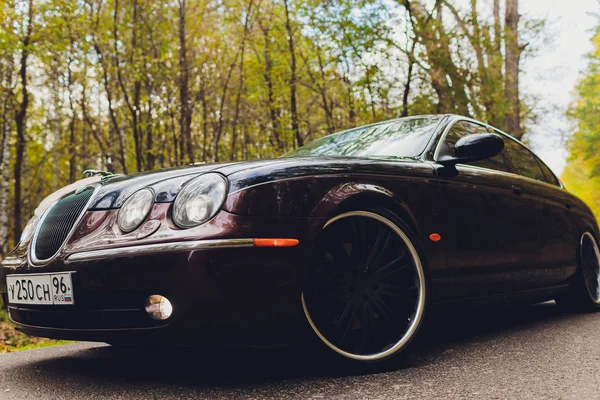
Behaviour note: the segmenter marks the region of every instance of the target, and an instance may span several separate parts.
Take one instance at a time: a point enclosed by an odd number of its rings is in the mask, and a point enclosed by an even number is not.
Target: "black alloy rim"
[[[319,238],[303,294],[306,312],[318,334],[332,348],[342,354],[360,357],[383,358],[395,353],[413,328],[416,317],[422,315],[422,269],[414,248],[406,236],[388,220],[373,219],[373,214],[365,213],[365,215],[353,215],[336,220],[326,226]]]
[[[590,295],[594,302],[600,303],[600,263],[597,245],[594,238],[588,233],[583,235],[581,242],[581,256],[582,268],[586,286]]]

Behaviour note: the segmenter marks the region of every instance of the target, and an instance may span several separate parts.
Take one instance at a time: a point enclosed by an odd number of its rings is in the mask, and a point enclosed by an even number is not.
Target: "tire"
[[[301,300],[302,308],[313,337],[318,339],[319,345],[338,358],[358,365],[388,360],[406,351],[416,335],[424,318],[428,297],[428,291],[424,259],[415,235],[396,215],[384,208],[375,208],[370,210],[345,212],[332,218],[325,224],[317,242],[307,274]]]
[[[564,295],[556,299],[557,304],[562,307],[571,310],[577,311],[592,312],[600,310],[600,253],[597,242],[591,233],[587,232],[582,235],[578,246],[577,253],[578,267],[571,290]]]

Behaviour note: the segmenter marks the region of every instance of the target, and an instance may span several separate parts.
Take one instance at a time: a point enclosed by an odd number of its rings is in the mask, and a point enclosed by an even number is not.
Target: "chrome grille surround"
[[[29,246],[29,263],[34,266],[39,266],[47,264],[57,257],[63,247],[68,241],[77,227],[101,186],[87,186],[74,191],[54,202],[43,214],[34,233],[32,240]],[[50,220],[58,217],[66,217],[63,214],[55,215],[56,212],[61,213],[67,213],[68,221]],[[75,205],[64,203],[68,201],[76,201]],[[74,196],[83,196],[78,199],[73,199]],[[48,222],[54,224],[54,226],[47,226]],[[51,237],[54,235],[59,235],[56,237]],[[65,207],[60,209],[56,207]]]

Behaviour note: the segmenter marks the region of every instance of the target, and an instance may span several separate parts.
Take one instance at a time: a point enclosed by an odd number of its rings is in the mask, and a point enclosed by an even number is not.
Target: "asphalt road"
[[[573,314],[562,312],[551,302],[542,305],[496,309],[487,308],[439,313],[427,328],[417,350],[402,360],[378,369],[367,371],[350,370],[329,363],[317,362],[307,355],[282,349],[207,352],[173,351],[152,352],[120,351],[103,344],[81,343],[0,355],[0,399],[148,399],[171,398],[185,399],[212,398],[301,398],[320,399],[343,398],[353,399],[472,398],[570,398],[577,399],[600,398],[600,314]]]

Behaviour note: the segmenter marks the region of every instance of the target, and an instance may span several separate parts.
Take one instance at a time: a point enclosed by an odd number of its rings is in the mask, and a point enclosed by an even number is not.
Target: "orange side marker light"
[[[429,237],[431,241],[435,242],[439,242],[441,239],[441,235],[437,233],[431,233]]]
[[[293,247],[299,244],[299,240],[295,239],[273,238],[254,238],[253,241],[255,247]]]

